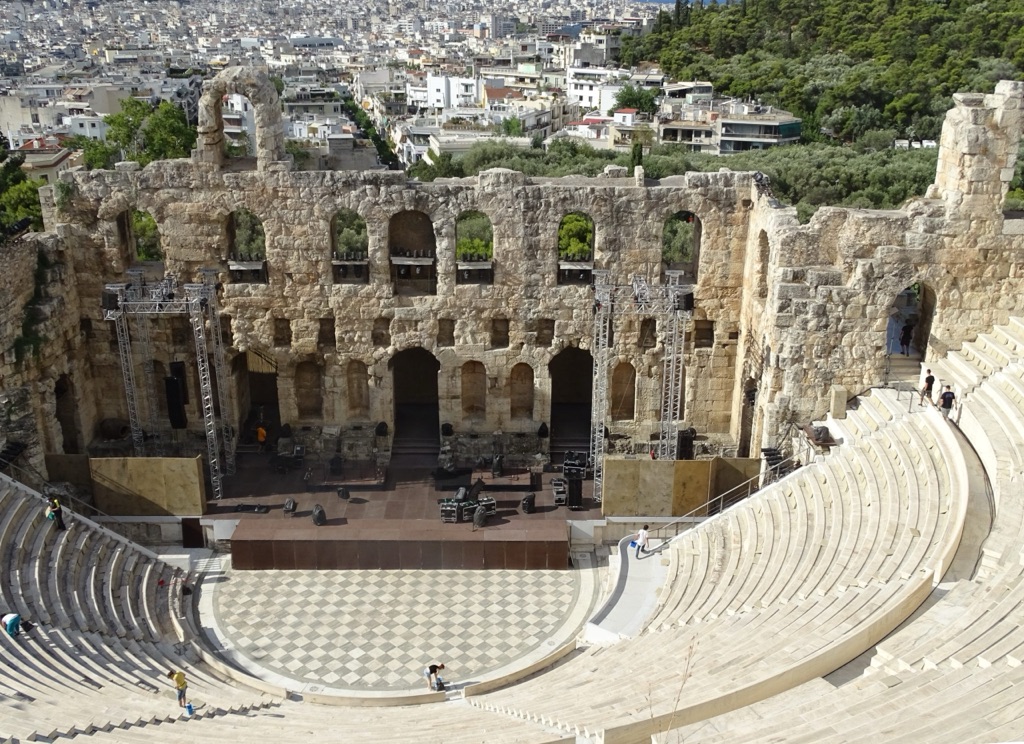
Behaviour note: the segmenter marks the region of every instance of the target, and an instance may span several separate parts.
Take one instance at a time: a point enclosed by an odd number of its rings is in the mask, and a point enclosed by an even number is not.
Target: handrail
[[[88,524],[92,528],[129,547],[150,559],[163,563],[162,559],[153,551],[137,543],[93,520],[79,512],[74,512],[76,519],[81,523]],[[0,473],[0,481],[5,479],[27,489],[32,493],[26,494],[22,493],[22,497],[35,498],[46,498],[41,492],[31,486],[4,473]],[[15,468],[22,472],[28,472],[21,468]],[[44,484],[48,482],[43,480]]]
[[[708,509],[716,502],[721,502],[720,513],[724,506],[726,497],[746,486],[748,491],[746,499],[755,492],[750,489],[750,485],[764,476],[769,475],[783,464],[798,459],[798,454],[794,453],[773,466],[764,471],[759,472],[750,478],[734,487],[712,498],[685,514],[665,524],[650,530],[657,537],[661,531],[677,525],[698,515],[697,513]],[[776,482],[779,478],[773,478],[758,485],[758,489]],[[675,535],[671,539],[679,535],[678,528]]]
[[[7,466],[27,475],[32,475],[38,479],[39,487],[37,487],[25,479],[11,478],[35,490],[45,497],[48,495],[45,492],[45,487],[52,484],[39,473],[33,469],[22,468],[9,462]],[[69,493],[60,493],[61,498],[66,498],[80,505],[85,508],[110,519],[114,518],[93,505],[83,501]]]

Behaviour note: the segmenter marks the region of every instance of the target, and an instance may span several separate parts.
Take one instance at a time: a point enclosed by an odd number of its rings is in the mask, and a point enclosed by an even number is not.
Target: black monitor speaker
[[[165,378],[165,392],[167,405],[168,417],[170,424],[173,429],[183,429],[187,428],[187,417],[180,382],[177,377],[169,376]]]
[[[118,294],[115,292],[104,290],[101,295],[101,308],[104,310],[117,310],[119,306]]]

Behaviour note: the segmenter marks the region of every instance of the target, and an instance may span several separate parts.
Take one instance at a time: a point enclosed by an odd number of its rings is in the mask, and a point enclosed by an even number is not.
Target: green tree
[[[4,230],[14,223],[26,217],[32,220],[31,228],[37,230],[42,228],[41,206],[38,197],[38,190],[43,182],[30,180],[21,168],[25,158],[21,153],[9,153],[5,137],[0,137],[0,230]]]
[[[279,97],[284,93],[285,84],[283,80],[280,76],[270,76],[270,80],[274,86],[274,87]]]
[[[121,101],[121,111],[103,118],[108,125],[107,144],[119,150],[123,160],[139,162],[144,165],[156,160],[188,157],[196,142],[196,131],[188,123],[183,111],[169,102],[164,101],[154,108],[147,102],[130,98]]]
[[[517,137],[522,136],[523,130],[522,120],[514,116],[501,121],[501,130],[504,135],[510,137]]]
[[[629,173],[632,174],[635,172],[635,167],[643,165],[643,155],[644,145],[640,142],[634,142],[632,146],[630,156]]]
[[[295,140],[286,140],[285,145],[285,151],[292,156],[295,166],[300,170],[313,159],[313,153],[299,142]]]
[[[336,255],[354,254],[362,257],[366,256],[368,249],[368,233],[365,220],[354,210],[343,208],[336,213],[332,220],[334,241],[334,247]]]
[[[688,212],[680,212],[675,214],[666,221],[663,231],[662,260],[672,268],[683,268],[694,261],[694,216]]]
[[[41,230],[43,226],[41,205],[39,200],[38,189],[45,184],[42,180],[28,179],[26,178],[3,191],[0,195],[0,209],[2,213],[0,220],[5,227],[25,218],[30,218],[32,230]]]
[[[611,113],[618,109],[629,108],[635,109],[641,112],[652,114],[657,111],[657,92],[644,87],[627,84],[620,89],[616,96],[615,107]]]
[[[266,260],[265,233],[261,222],[257,216],[247,209],[241,208],[232,213],[230,217],[230,233],[232,237],[231,246],[233,256],[238,260],[249,260]]]
[[[587,215],[580,213],[570,213],[562,219],[558,232],[558,255],[561,260],[591,260],[592,252],[594,228],[593,222]]]
[[[118,158],[119,148],[100,140],[95,140],[82,135],[77,135],[64,143],[70,149],[83,151],[83,162],[87,170],[100,169],[112,169]]]
[[[163,255],[161,250],[159,230],[155,219],[147,212],[139,210],[133,210],[131,217],[132,231],[135,239],[136,253],[139,259],[145,261],[162,261]]]
[[[493,229],[489,218],[484,214],[478,211],[468,211],[461,214],[456,223],[456,256],[461,260],[465,260],[470,256],[479,256],[486,260],[490,260],[493,256]]]

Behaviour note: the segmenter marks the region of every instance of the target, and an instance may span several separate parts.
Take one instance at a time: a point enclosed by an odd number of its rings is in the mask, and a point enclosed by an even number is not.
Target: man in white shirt
[[[639,530],[635,537],[636,547],[636,558],[639,559],[641,552],[646,553],[648,552],[647,545],[648,545],[649,533],[648,534],[649,525],[645,524],[641,530]]]

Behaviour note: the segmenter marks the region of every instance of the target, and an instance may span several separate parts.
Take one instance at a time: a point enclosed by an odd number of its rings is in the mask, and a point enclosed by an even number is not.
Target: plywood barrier
[[[197,516],[203,513],[206,502],[205,484],[202,457],[190,458],[92,458],[89,462],[96,508],[110,516]]]

